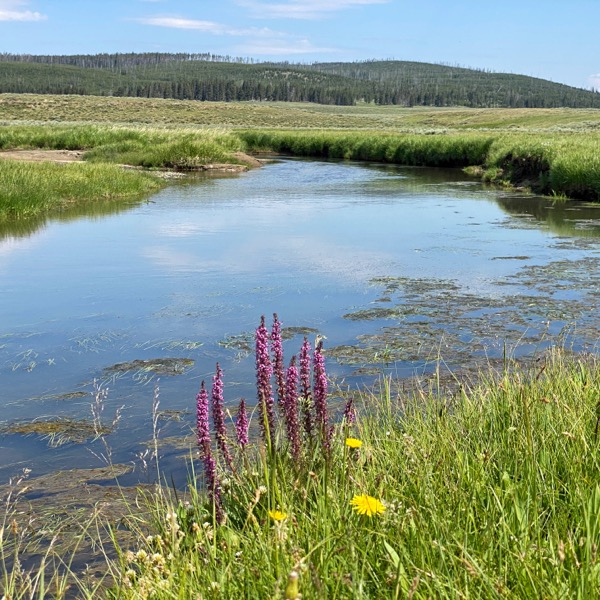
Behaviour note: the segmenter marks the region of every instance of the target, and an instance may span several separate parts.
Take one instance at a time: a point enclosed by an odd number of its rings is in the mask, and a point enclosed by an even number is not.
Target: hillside
[[[159,98],[212,101],[268,101],[307,102],[335,105],[351,105],[364,102],[381,105],[540,108],[568,107],[575,108],[600,108],[600,93],[594,92],[523,75],[507,74],[434,64],[402,61],[369,61],[349,63],[317,63],[311,64],[265,63],[206,54],[172,54],[144,53],[140,54],[112,54],[65,56],[0,55],[0,93],[70,94]]]

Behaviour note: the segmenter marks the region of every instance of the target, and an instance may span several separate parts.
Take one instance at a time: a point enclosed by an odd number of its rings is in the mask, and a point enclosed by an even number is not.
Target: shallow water
[[[278,313],[284,327],[297,327],[285,343],[286,357],[299,350],[305,328],[325,336],[328,374],[355,388],[383,369],[404,377],[428,371],[440,358],[452,369],[509,352],[516,356],[533,353],[553,343],[594,351],[599,337],[598,300],[600,293],[600,206],[554,204],[550,199],[489,189],[455,171],[351,163],[281,160],[240,176],[219,179],[198,177],[170,187],[131,208],[103,206],[100,214],[75,215],[0,231],[0,375],[3,383],[0,398],[0,484],[27,466],[37,475],[61,468],[96,468],[107,460],[135,465],[130,481],[153,477],[144,467],[152,431],[152,403],[158,392],[159,440],[178,438],[172,445],[161,444],[161,464],[178,479],[187,476],[180,449],[193,446],[194,402],[202,378],[210,385],[217,361],[224,371],[226,401],[232,408],[242,396],[254,401],[253,334],[261,315]],[[101,440],[93,441],[94,380],[109,392],[96,418],[115,430]],[[79,438],[43,435],[46,422],[59,417],[80,433]],[[32,434],[12,433],[12,429],[34,420],[41,424]]]

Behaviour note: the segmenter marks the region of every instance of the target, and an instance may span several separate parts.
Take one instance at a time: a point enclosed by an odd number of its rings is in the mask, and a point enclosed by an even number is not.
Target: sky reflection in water
[[[104,416],[109,422],[117,407],[124,406],[117,430],[109,439],[116,461],[133,461],[150,435],[150,411],[154,385],[159,382],[161,410],[185,411],[162,423],[164,436],[189,434],[193,426],[194,398],[202,378],[210,384],[217,360],[225,371],[225,397],[232,406],[242,396],[254,401],[253,360],[239,340],[251,338],[261,314],[278,313],[284,326],[311,327],[327,336],[328,371],[357,385],[362,378],[353,374],[373,357],[373,335],[387,328],[388,338],[375,341],[375,349],[405,336],[393,354],[395,371],[404,376],[423,369],[430,357],[422,349],[448,335],[447,362],[460,364],[471,356],[492,355],[502,347],[504,333],[511,342],[524,332],[559,331],[574,318],[592,323],[600,285],[596,268],[599,259],[600,209],[583,205],[559,206],[551,200],[487,189],[456,171],[287,160],[233,178],[192,180],[174,185],[129,210],[103,208],[101,215],[70,216],[0,233],[0,312],[3,316],[0,344],[2,424],[57,416],[89,420],[94,378],[110,388]],[[0,478],[4,480],[22,466],[33,466],[37,473],[60,467],[99,466],[95,445],[67,444],[51,451],[39,436],[0,435]],[[184,375],[156,377],[148,373],[109,374],[104,370],[118,362],[168,357],[192,358],[196,365]],[[363,346],[359,360],[334,359],[336,346]],[[301,334],[285,343],[287,359],[300,348]],[[594,329],[584,329],[578,342],[593,344]],[[539,344],[527,332],[521,343],[530,350]],[[388,310],[361,319],[372,308]],[[173,467],[185,470],[181,459],[173,459]],[[86,396],[63,397],[76,391],[88,392]]]

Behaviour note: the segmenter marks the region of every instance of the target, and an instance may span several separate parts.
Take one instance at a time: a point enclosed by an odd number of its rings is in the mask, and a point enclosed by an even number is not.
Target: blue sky
[[[531,75],[579,87],[600,89],[600,0],[182,0],[0,0],[0,52],[42,54],[86,54],[122,52],[195,52],[291,62],[346,61],[387,58],[440,63]]]

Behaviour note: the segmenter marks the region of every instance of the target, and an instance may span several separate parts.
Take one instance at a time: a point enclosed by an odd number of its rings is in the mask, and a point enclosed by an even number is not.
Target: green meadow
[[[239,153],[281,153],[308,157],[389,162],[398,164],[466,168],[477,177],[493,183],[526,187],[538,193],[560,197],[597,201],[600,197],[600,111],[591,109],[445,109],[362,106],[342,107],[277,103],[206,103],[155,99],[17,95],[0,95],[0,150],[25,149],[63,149],[84,151],[84,161],[98,166],[86,172],[86,187],[77,184],[82,165],[66,165],[62,171],[31,164],[16,170],[5,161],[0,162],[0,218],[23,218],[62,208],[64,203],[134,196],[165,184],[158,181],[150,185],[147,174],[162,169],[190,171],[212,164],[240,163]],[[114,164],[137,167],[147,170],[114,178]],[[48,200],[40,202],[37,190],[49,188]]]

